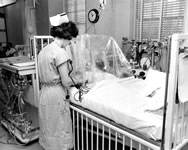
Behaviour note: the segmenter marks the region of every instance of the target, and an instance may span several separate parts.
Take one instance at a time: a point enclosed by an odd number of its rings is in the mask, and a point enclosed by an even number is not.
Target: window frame
[[[162,40],[170,35],[175,32],[176,33],[182,33],[184,29],[185,14],[186,4],[186,0],[136,0],[135,3],[135,24],[133,37],[137,40],[140,41],[150,39],[158,41]],[[147,5],[147,3],[151,5],[153,2],[154,6],[158,6],[158,14],[155,14],[158,18],[151,17],[146,19],[144,15],[145,15],[146,11],[149,11],[146,13],[154,13],[157,11],[153,9],[155,8],[148,8],[144,5]],[[148,35],[155,31],[149,28],[154,25],[155,22],[150,21],[150,25],[149,22],[148,20],[148,25],[146,22],[147,20],[152,19],[150,20],[159,19],[156,21],[157,27],[155,24],[155,29],[154,27],[156,33],[152,36],[151,37],[147,36],[147,32],[148,32]],[[169,34],[165,33],[166,32],[171,28],[167,29],[163,28],[168,26],[166,25],[171,25],[169,22],[172,21],[172,29],[170,30]],[[174,12],[167,7],[168,5],[170,6],[171,4],[176,10]],[[178,22],[177,29],[175,24],[173,24],[173,22],[177,22],[176,19],[177,18],[179,19],[181,23]],[[178,6],[177,6],[173,4],[178,3]],[[170,14],[168,14],[167,13],[169,9]],[[156,4],[154,3],[159,3],[158,5],[154,5]],[[167,15],[168,16],[165,16],[165,12]],[[178,15],[177,16],[172,16],[174,15]],[[142,35],[145,33],[146,35]],[[183,4],[180,3],[184,2],[183,3]],[[173,18],[173,17],[174,17],[174,21]],[[167,20],[169,19],[170,21]],[[183,7],[184,5],[184,9]],[[145,30],[144,28],[145,26]]]
[[[1,42],[3,46],[5,46],[8,40],[7,32],[6,19],[5,14],[4,13],[0,13],[0,18],[3,19],[4,19],[4,29],[1,29],[0,27],[0,32],[4,32],[5,34],[5,41],[0,41],[0,44]]]
[[[79,29],[79,33],[85,33],[86,29],[86,0],[64,0],[63,2],[64,6],[64,10],[65,10],[70,20],[76,23]],[[72,5],[70,4],[73,3]]]

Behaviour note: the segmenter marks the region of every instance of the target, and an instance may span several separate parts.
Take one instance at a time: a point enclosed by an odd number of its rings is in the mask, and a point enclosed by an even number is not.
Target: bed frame
[[[184,39],[188,39],[188,34],[174,34],[169,38],[168,53],[168,66],[166,78],[166,91],[164,101],[163,127],[161,141],[156,141],[149,139],[142,135],[132,130],[122,126],[103,116],[102,115],[83,108],[74,104],[71,104],[71,108],[73,124],[73,132],[75,136],[74,141],[74,150],[120,150],[118,149],[125,150],[129,149],[142,150],[183,150],[188,148],[188,127],[187,110],[188,106],[187,102],[185,103],[176,103],[177,97],[177,79],[179,47],[179,41]],[[37,65],[37,55],[40,49],[45,46],[44,42],[50,43],[53,38],[50,36],[34,36],[30,41],[30,45],[32,52],[32,56],[36,63],[36,80],[39,81],[38,74]],[[39,95],[39,82],[37,84],[37,89],[38,93],[37,98]],[[40,48],[37,47],[40,45]]]
[[[170,47],[169,52],[169,65],[167,73],[167,78],[166,82],[167,84],[166,89],[165,102],[166,116],[164,113],[164,122],[163,135],[162,148],[166,150],[175,149],[179,150],[185,148],[186,145],[187,147],[188,139],[188,131],[187,127],[188,127],[187,113],[187,109],[188,105],[186,101],[186,103],[176,103],[177,97],[177,79],[178,73],[179,57],[179,45],[181,40],[188,40],[188,34],[173,34],[171,38],[170,44],[169,47]],[[167,99],[168,101],[168,106],[167,103]],[[180,122],[180,125],[177,124]]]

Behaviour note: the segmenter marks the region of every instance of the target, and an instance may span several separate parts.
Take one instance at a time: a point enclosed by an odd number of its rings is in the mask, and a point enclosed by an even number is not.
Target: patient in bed
[[[94,62],[93,64],[88,61],[85,59],[84,65],[79,68],[80,69],[76,68],[74,74],[74,75],[77,81],[79,81],[83,84],[86,80],[89,87],[93,87],[97,82],[104,80],[110,80],[122,78],[128,77],[132,76],[131,71],[128,70],[126,66],[123,66],[119,67],[116,61],[111,58],[108,58],[108,59],[101,53],[100,53],[95,56]]]
[[[90,76],[89,74],[91,73],[92,75],[92,79],[89,81],[94,83],[104,80],[109,80],[121,78],[128,77],[132,75],[127,71],[126,70],[114,69],[113,63],[112,65],[110,65],[110,61],[104,62],[106,61],[104,61],[100,58],[99,58],[95,60],[95,63],[96,67],[93,67],[93,68],[92,72],[88,72],[87,75]]]
[[[103,62],[100,62],[98,67],[92,67],[87,66],[87,70],[84,73],[80,71],[77,71],[74,76],[75,76],[76,80],[79,81],[84,84],[84,83],[88,85],[86,86],[92,87],[98,82],[103,80],[116,79],[118,78],[114,75],[105,71],[104,64]],[[89,68],[91,69],[88,69]]]

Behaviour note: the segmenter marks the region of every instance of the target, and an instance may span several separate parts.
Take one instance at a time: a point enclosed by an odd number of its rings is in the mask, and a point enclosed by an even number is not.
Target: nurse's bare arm
[[[58,67],[58,68],[61,78],[62,83],[64,87],[68,89],[72,84],[73,86],[73,83],[71,79],[68,74],[69,72],[67,65],[67,62],[66,62],[62,64]]]

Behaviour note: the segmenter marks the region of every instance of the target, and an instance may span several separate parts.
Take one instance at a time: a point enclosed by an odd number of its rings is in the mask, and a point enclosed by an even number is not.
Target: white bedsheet
[[[159,96],[155,95],[151,98],[151,97],[144,96],[144,92],[146,84],[147,84],[146,80],[130,78],[129,79],[105,80],[99,82],[86,94],[81,102],[75,101],[72,97],[71,100],[72,102],[78,105],[93,111],[106,117],[122,125],[132,129],[146,136],[155,140],[161,139],[162,127],[162,116],[147,110],[155,110],[151,107],[155,105],[155,109],[161,108],[163,104],[163,97],[159,101]],[[72,89],[72,96],[77,91]],[[156,106],[158,101],[161,105]],[[160,91],[162,89],[159,89],[158,92]]]

